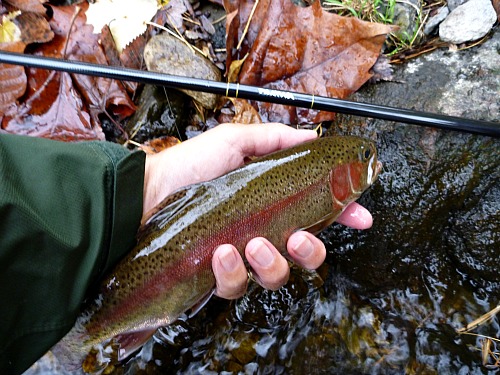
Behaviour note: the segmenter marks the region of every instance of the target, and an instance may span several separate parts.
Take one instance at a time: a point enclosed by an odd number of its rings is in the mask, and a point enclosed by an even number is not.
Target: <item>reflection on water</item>
[[[327,272],[324,284],[319,277],[294,270],[291,283],[277,292],[265,291],[254,285],[244,298],[232,304],[216,300],[201,315],[187,321],[182,321],[159,331],[149,346],[116,373],[151,373],[208,374],[231,373],[260,374],[329,374],[333,373],[352,374],[366,373],[381,374],[485,374],[489,370],[481,364],[481,337],[459,336],[455,331],[493,307],[487,301],[478,299],[477,295],[439,282],[417,292],[407,288],[368,293],[331,267],[326,266],[320,271]],[[480,333],[494,337],[500,337],[498,319],[479,328]],[[435,294],[435,288],[445,290],[454,289],[451,293]]]

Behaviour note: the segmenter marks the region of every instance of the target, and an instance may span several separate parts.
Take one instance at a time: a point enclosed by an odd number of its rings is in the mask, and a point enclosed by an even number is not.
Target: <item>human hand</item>
[[[317,134],[312,130],[297,130],[281,124],[256,124],[252,125],[230,124],[223,124],[194,138],[146,158],[143,215],[143,223],[151,210],[161,202],[163,198],[183,186],[213,179],[239,167],[251,156],[260,156],[316,138]],[[277,289],[287,282],[289,274],[289,266],[286,260],[270,242],[263,238],[254,238],[245,247],[245,256],[253,271],[256,281],[264,287],[270,289]],[[214,253],[212,265],[216,281],[216,295],[229,299],[238,298],[244,294],[248,280],[246,267],[236,248],[229,243],[218,247]],[[326,256],[325,245],[311,233],[299,230],[290,237],[287,244],[288,253],[295,263],[305,268],[314,269],[322,264]],[[336,221],[358,229],[368,229],[372,224],[372,218],[369,212],[357,203],[351,203]]]

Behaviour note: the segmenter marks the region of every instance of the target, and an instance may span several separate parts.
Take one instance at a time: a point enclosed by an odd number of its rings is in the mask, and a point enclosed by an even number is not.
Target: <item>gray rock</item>
[[[450,11],[452,11],[459,6],[467,2],[469,0],[448,0],[447,2],[447,6]]]
[[[150,39],[144,49],[144,57],[146,64],[148,70],[186,77],[198,78],[216,81],[221,81],[221,73],[219,69],[206,58],[197,52],[193,52],[186,44],[170,35],[165,33],[154,36]],[[218,95],[188,90],[181,90],[201,104],[205,108],[212,109],[216,107]]]
[[[449,7],[444,6],[440,8],[436,14],[429,18],[424,27],[424,34],[427,35],[431,34],[438,25],[448,16],[450,12],[448,8]]]
[[[458,44],[479,39],[487,34],[491,29],[497,18],[497,16],[490,0],[469,0],[469,1],[453,10],[441,24],[439,28],[439,35],[442,40],[454,44]]]

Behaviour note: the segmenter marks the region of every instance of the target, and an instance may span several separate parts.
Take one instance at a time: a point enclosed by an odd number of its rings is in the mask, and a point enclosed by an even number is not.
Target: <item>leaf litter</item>
[[[307,7],[300,7],[287,0],[225,0],[226,24],[226,54],[214,50],[212,43],[216,30],[208,12],[199,9],[200,4],[182,0],[172,0],[153,15],[153,7],[159,8],[154,0],[141,0],[148,4],[148,14],[136,17],[142,20],[141,30],[113,31],[113,21],[102,19],[96,21],[95,14],[103,14],[98,7],[110,4],[109,0],[98,0],[93,15],[86,2],[81,3],[79,13],[76,6],[56,6],[43,0],[10,0],[8,10],[22,10],[15,24],[21,31],[21,42],[27,45],[26,53],[43,56],[144,69],[144,49],[148,38],[163,31],[150,26],[144,26],[150,17],[202,51],[210,61],[220,67],[224,61],[227,73],[234,61],[229,80],[245,84],[339,98],[345,98],[366,82],[373,74],[371,70],[380,53],[381,48],[391,27],[338,16],[325,11],[318,1]],[[0,112],[2,129],[9,132],[67,140],[104,139],[102,116],[111,121],[115,133],[122,133],[121,139],[127,140],[129,136],[121,128],[124,121],[134,113],[138,85],[133,83],[124,84],[114,80],[17,67],[21,77],[25,76],[25,83],[19,82],[9,95],[0,96]],[[216,118],[226,121],[276,121],[292,124],[317,123],[333,119],[334,114],[265,103],[240,101],[226,101],[224,110],[219,102],[215,110],[192,106],[192,124],[208,121],[212,124]],[[6,78],[0,75],[0,88],[5,87]],[[8,50],[4,42],[0,49]],[[22,43],[17,50],[25,50]]]

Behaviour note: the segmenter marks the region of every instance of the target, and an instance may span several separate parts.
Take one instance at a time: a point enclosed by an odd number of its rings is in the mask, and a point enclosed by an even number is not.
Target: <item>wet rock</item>
[[[444,41],[456,44],[462,43],[479,39],[486,35],[491,29],[497,18],[496,13],[490,0],[469,0],[469,1],[453,10],[445,20],[440,24],[439,33],[440,38]]]
[[[424,34],[427,35],[431,34],[435,29],[448,15],[450,11],[449,11],[448,7],[444,6],[439,9],[437,13],[429,18],[425,24],[424,29]]]
[[[221,73],[219,69],[203,56],[193,50],[181,41],[166,33],[163,33],[152,37],[148,42],[144,51],[144,57],[148,70],[160,72],[168,74],[217,81],[221,81]],[[208,109],[214,109],[217,103],[218,96],[213,94],[188,90],[181,90],[198,102],[204,107]]]
[[[178,91],[157,86],[145,85],[141,93],[137,102],[138,109],[134,114],[127,122],[125,128],[130,138],[136,142],[143,143],[148,140],[164,136],[174,136],[178,138],[183,138],[183,134],[182,129],[185,129],[186,113],[186,96]]]

